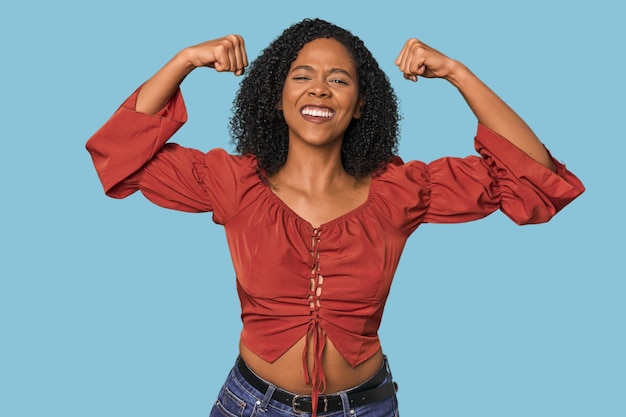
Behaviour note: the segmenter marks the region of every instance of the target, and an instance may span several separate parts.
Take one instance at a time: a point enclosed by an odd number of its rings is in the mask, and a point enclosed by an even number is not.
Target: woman
[[[205,153],[166,142],[187,119],[179,85],[194,68],[208,67],[242,76],[248,63],[243,39],[235,34],[183,49],[130,97],[86,144],[108,196],[122,198],[140,189],[154,203],[177,210],[213,213],[213,221],[224,226],[237,278],[243,324],[239,356],[220,393],[210,416],[295,415],[397,416],[396,389],[377,335],[386,298],[407,237],[423,222],[453,223],[479,219],[499,209],[519,224],[545,222],[585,190],[579,180],[561,164],[554,160],[526,123],[466,67],[414,38],[406,42],[395,62],[406,79],[416,81],[421,77],[445,79],[458,89],[479,121],[475,144],[480,157],[442,158],[428,164],[416,160],[405,164],[396,156],[398,124],[396,99],[387,78],[360,39],[343,29],[319,19],[307,19],[286,29],[250,67],[242,81],[231,123],[237,156],[218,149]]]

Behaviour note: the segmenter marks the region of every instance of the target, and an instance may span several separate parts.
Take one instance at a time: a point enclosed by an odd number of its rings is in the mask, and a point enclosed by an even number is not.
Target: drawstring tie
[[[319,324],[317,316],[309,322],[307,333],[307,342],[304,349],[302,357],[303,367],[306,383],[311,384],[312,388],[311,400],[312,402],[312,416],[315,417],[318,405],[318,395],[326,391],[326,381],[322,365],[322,355],[326,341],[325,333]],[[308,362],[309,342],[311,339],[315,353],[312,372],[312,377],[308,372]]]

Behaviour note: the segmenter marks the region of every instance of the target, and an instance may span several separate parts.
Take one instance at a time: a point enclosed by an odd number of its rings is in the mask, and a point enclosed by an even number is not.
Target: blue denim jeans
[[[290,406],[271,399],[272,394],[277,387],[268,382],[269,388],[266,393],[260,392],[248,383],[243,377],[235,365],[234,365],[221,389],[209,417],[310,417],[311,413],[302,413],[294,411]],[[382,400],[354,408],[349,408],[346,390],[335,394],[341,396],[345,406],[343,410],[324,413],[318,411],[318,416],[323,417],[399,417],[397,398],[395,394]],[[391,381],[391,375],[386,358],[383,366],[387,367],[388,375],[381,385]]]

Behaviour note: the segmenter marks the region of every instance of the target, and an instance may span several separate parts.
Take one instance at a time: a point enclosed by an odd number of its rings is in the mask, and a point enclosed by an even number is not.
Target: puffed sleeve
[[[144,196],[154,203],[162,207],[189,212],[213,212],[213,221],[219,224],[224,224],[231,218],[258,193],[261,183],[256,171],[256,160],[251,157],[230,155],[224,149],[216,148],[205,154],[195,149],[185,148],[173,143],[168,143],[147,163],[138,171],[123,182],[125,186],[140,190]]]
[[[386,182],[387,195],[383,197],[385,214],[398,229],[410,234],[422,223],[457,223],[478,220],[499,209],[519,225],[546,222],[584,191],[584,187],[580,180],[561,163],[552,158],[556,166],[556,173],[536,161],[500,135],[479,124],[474,147],[480,155],[463,158],[444,157],[427,164],[420,161],[390,164],[383,176]]]
[[[221,224],[236,211],[238,195],[245,194],[243,187],[253,185],[255,170],[251,158],[231,156],[222,149],[215,149],[207,153],[166,142],[186,121],[187,116],[182,94],[178,90],[161,111],[154,115],[135,112],[135,105],[138,90],[131,95],[105,124],[89,139],[86,145],[106,194],[114,198],[123,198],[139,190],[152,202],[162,207],[189,212],[213,212],[214,221]]]
[[[481,157],[470,157],[462,159],[446,158],[431,163],[428,168],[431,188],[431,201],[424,222],[447,223],[477,219],[499,209],[517,224],[530,224],[546,222],[584,191],[584,187],[580,180],[561,163],[551,157],[556,167],[556,173],[536,161],[500,135],[479,124],[474,147]]]

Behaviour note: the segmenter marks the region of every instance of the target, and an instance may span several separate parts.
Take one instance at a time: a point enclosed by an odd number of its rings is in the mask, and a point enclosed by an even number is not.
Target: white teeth
[[[308,116],[327,118],[332,117],[333,114],[334,113],[327,109],[311,108],[307,107],[302,110],[302,114]]]

